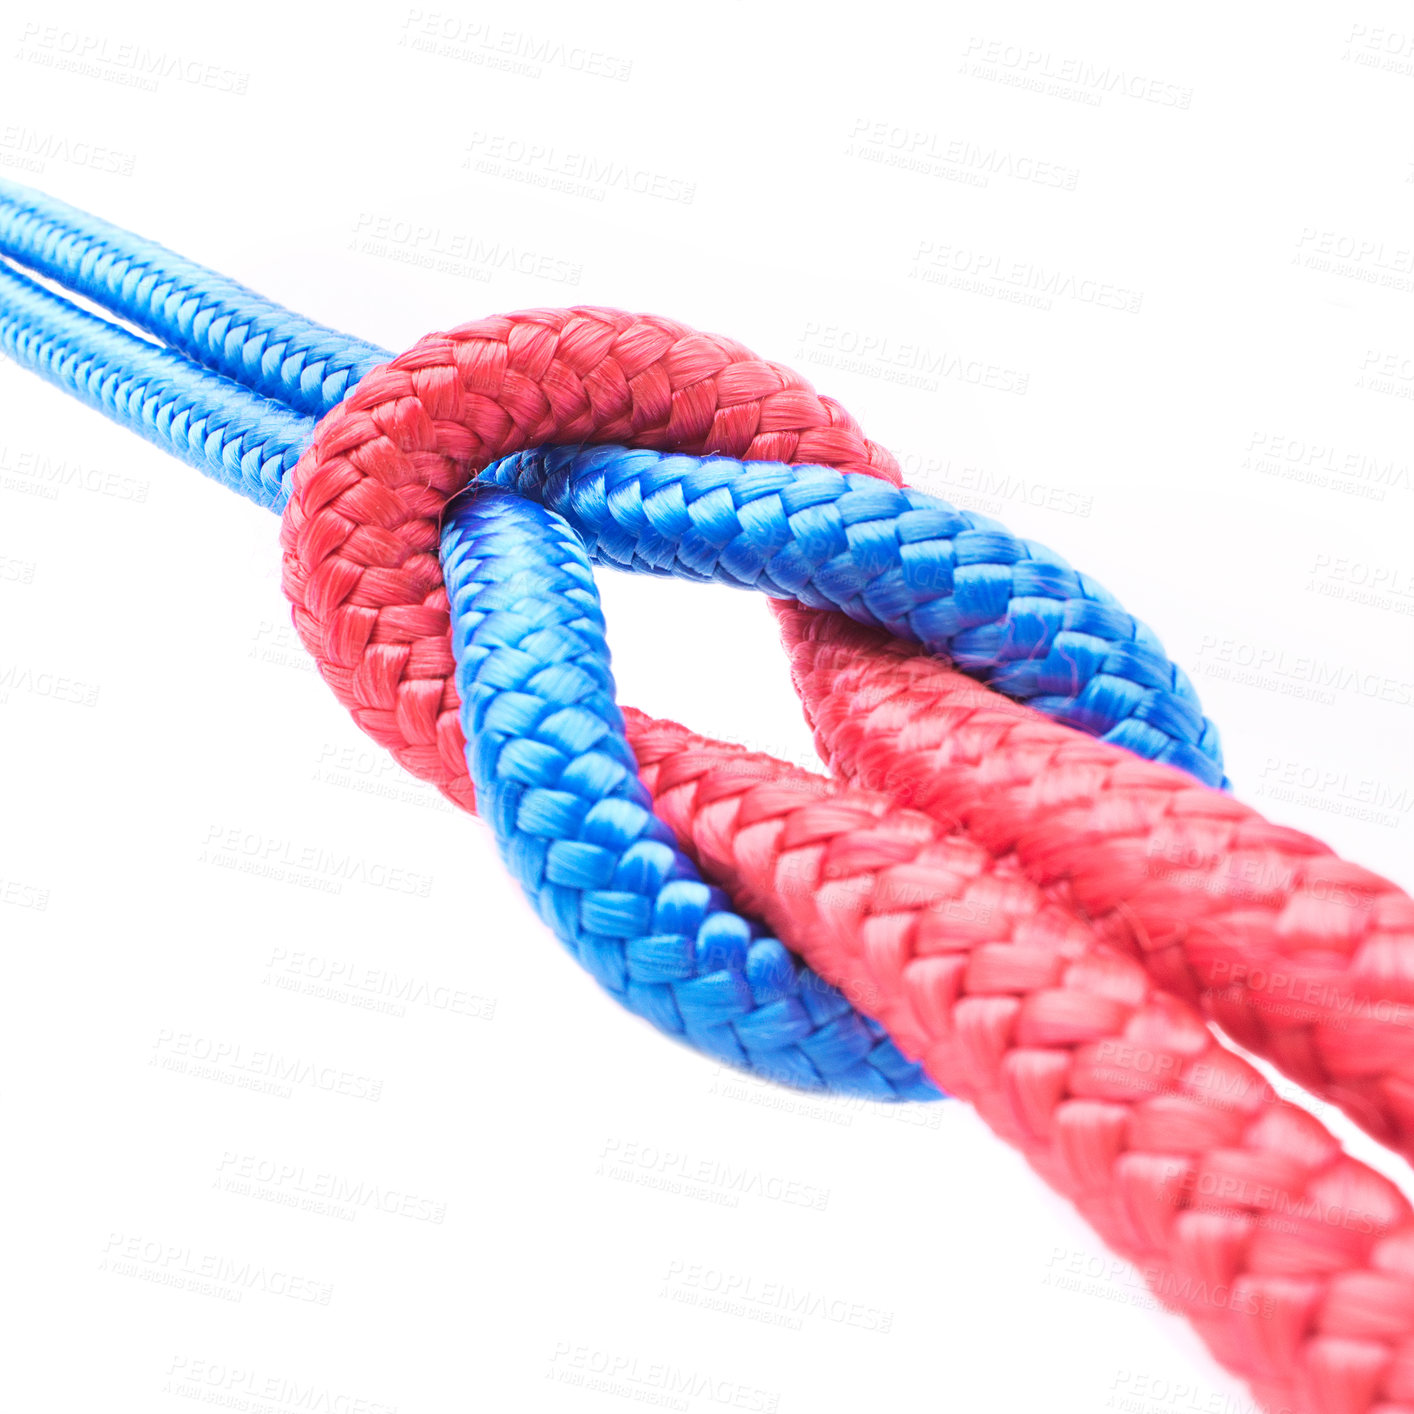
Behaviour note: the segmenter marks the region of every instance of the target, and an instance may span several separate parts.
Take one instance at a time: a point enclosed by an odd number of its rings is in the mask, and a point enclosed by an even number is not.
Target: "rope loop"
[[[1218,1026],[1408,1158],[1414,1158],[1414,900],[1308,837],[1269,823],[1225,793],[1216,731],[1150,630],[1053,552],[901,484],[896,464],[841,408],[788,369],[673,321],[590,307],[499,315],[426,337],[398,358],[299,316],[190,261],[44,196],[0,179],[0,351],[283,518],[284,581],[297,628],[341,702],[410,770],[485,817],[510,868],[577,959],[625,1005],[711,1056],[787,1083],[889,1100],[962,1096],[1086,1217],[1270,1409],[1318,1414],[1414,1412],[1414,1211],[1403,1195],[1218,1039]],[[590,561],[762,590],[770,597],[829,779],[617,705]],[[86,296],[112,320],[62,297],[54,283]]]

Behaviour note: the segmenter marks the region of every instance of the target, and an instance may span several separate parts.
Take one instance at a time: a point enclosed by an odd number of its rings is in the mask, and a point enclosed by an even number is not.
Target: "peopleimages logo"
[[[243,1044],[163,1027],[155,1040],[149,1064],[160,1069],[289,1098],[297,1086],[375,1103],[381,1098],[382,1080],[277,1051],[247,1047]]]
[[[752,1274],[674,1259],[669,1264],[661,1297],[680,1304],[737,1315],[757,1322],[800,1331],[808,1319],[880,1334],[891,1333],[895,1312],[781,1281],[763,1280]]]
[[[364,1009],[404,1016],[410,1006],[486,1021],[494,1019],[496,1004],[495,999],[391,969],[366,967],[348,958],[331,957],[275,945],[268,960],[266,981],[285,990],[299,991],[305,995],[347,1002]]]
[[[650,1408],[665,1408],[685,1414],[693,1400],[702,1400],[747,1414],[774,1414],[779,1409],[780,1395],[720,1375],[714,1371],[689,1368],[640,1356],[561,1340],[557,1342],[548,1364],[547,1378],[591,1392],[611,1395]]]
[[[354,227],[354,248],[361,253],[450,274],[489,282],[493,274],[510,272],[558,284],[579,285],[582,273],[581,264],[531,248],[518,246],[498,240],[489,242],[470,232],[445,229],[439,226],[365,211],[359,214]]]
[[[1251,435],[1241,467],[1263,475],[1333,490],[1371,500],[1383,500],[1388,490],[1408,492],[1414,488],[1410,464],[1393,457],[1339,448],[1319,438],[1290,435],[1286,433],[1254,431]]]
[[[1299,1414],[1291,1405],[1260,1403],[1244,1395],[1230,1395],[1203,1387],[1190,1381],[1121,1369],[1112,1380],[1110,1395],[1104,1405],[1105,1410],[1112,1410],[1119,1414],[1201,1414]]]
[[[557,67],[568,72],[626,83],[632,72],[632,60],[613,54],[501,27],[491,22],[475,21],[431,10],[411,9],[404,23],[400,46],[443,57],[454,58],[539,78],[544,66]]]
[[[0,668],[0,704],[5,703],[12,692],[19,692],[27,695],[85,707],[96,706],[100,690],[99,685],[23,665],[10,664]]]
[[[1198,663],[1194,668],[1205,676],[1276,690],[1298,698],[1307,697],[1331,705],[1335,692],[1344,692],[1402,707],[1414,706],[1414,682],[1314,657],[1290,655],[1283,649],[1204,634],[1198,650]]]
[[[55,500],[62,489],[77,489],[126,501],[146,502],[151,484],[136,478],[56,459],[42,453],[10,447],[0,442],[0,488],[37,495],[44,499]]]
[[[353,854],[295,842],[259,832],[214,823],[208,827],[199,861],[288,882],[315,881],[331,886],[334,892],[345,882],[359,883],[375,888],[427,898],[432,890],[432,876],[368,860]]]
[[[328,1170],[308,1170],[304,1165],[270,1159],[261,1156],[225,1151],[217,1169],[218,1182],[228,1191],[244,1195],[261,1189],[291,1199],[290,1207],[305,1199],[336,1209],[369,1209],[439,1225],[445,1220],[446,1203]]]
[[[115,150],[93,142],[52,133],[38,131],[19,125],[11,125],[0,131],[0,165],[10,166],[41,175],[51,161],[115,175],[128,176],[132,174],[136,159],[134,154]]]
[[[50,893],[48,889],[16,880],[0,877],[0,903],[13,907],[41,912],[46,911],[49,905]]]
[[[693,204],[697,183],[593,153],[565,151],[554,146],[507,135],[475,131],[466,147],[462,166],[483,175],[498,176],[600,201],[611,191],[642,196],[685,205]]]
[[[996,472],[968,463],[957,463],[948,458],[903,451],[898,458],[906,484],[985,514],[999,514],[1007,505],[1024,505],[1060,514],[1089,518],[1093,510],[1093,496],[1068,488],[1030,480],[1016,475]]]
[[[398,1414],[398,1406],[306,1380],[263,1373],[244,1365],[191,1356],[174,1355],[162,1391],[184,1398],[238,1410],[246,1414],[277,1414],[288,1409],[293,1414]]]
[[[246,1291],[328,1306],[334,1290],[330,1284],[284,1270],[215,1253],[201,1253],[187,1246],[123,1233],[112,1233],[105,1246],[99,1269],[180,1287],[208,1288],[205,1294],[215,1294],[210,1288],[226,1288],[238,1299]]]
[[[1309,798],[1329,797],[1335,802],[1334,809],[1348,807],[1406,815],[1414,810],[1414,797],[1409,786],[1400,786],[1382,777],[1353,775],[1349,770],[1331,768],[1269,755],[1257,777],[1257,794],[1272,794],[1278,798],[1303,801]]]
[[[812,321],[805,324],[795,356],[835,370],[852,372],[935,393],[945,380],[1019,396],[1027,394],[1030,373],[946,349],[940,350],[878,334],[837,325],[824,325]]]
[[[1408,275],[1414,272],[1414,246],[1390,246],[1384,241],[1335,230],[1306,226],[1297,242],[1297,250],[1357,265],[1367,265],[1373,269],[1395,275]]]
[[[917,248],[910,276],[919,280],[1047,311],[1059,300],[1127,313],[1140,313],[1144,292],[1026,260],[1016,259],[947,242],[921,240]]]
[[[181,54],[126,41],[116,41],[108,36],[30,21],[25,24],[20,37],[20,56],[43,66],[118,83],[153,93],[161,80],[172,80],[240,97],[246,93],[251,75]]]
[[[1208,1280],[1198,1275],[1175,1272],[1153,1264],[1139,1270],[1124,1259],[1077,1250],[1055,1248],[1042,1276],[1042,1284],[1054,1289],[1151,1310],[1161,1309],[1161,1305],[1229,1310],[1255,1318],[1270,1319],[1277,1309],[1274,1300],[1240,1281],[1229,1282]],[[1169,1166],[1177,1172],[1176,1160]]]
[[[715,1193],[726,1206],[736,1206],[742,1197],[754,1197],[820,1211],[827,1209],[831,1190],[794,1179],[707,1157],[698,1158],[684,1152],[611,1136],[605,1141],[599,1156],[598,1174],[672,1192],[685,1192],[695,1188]]]
[[[962,73],[973,77],[996,80],[1017,87],[1030,88],[1060,97],[1081,96],[1096,107],[1105,96],[1114,95],[1167,107],[1187,110],[1191,105],[1193,89],[1109,64],[1102,65],[1078,56],[1057,56],[1046,50],[1015,43],[972,36],[964,52]]]
[[[858,117],[850,132],[845,154],[880,165],[953,179],[967,185],[985,188],[991,175],[1066,191],[1075,191],[1080,175],[1077,169],[992,144],[986,144],[881,120]]]
[[[1414,808],[1409,786],[1396,786],[1393,782],[1373,776],[1357,776],[1328,767],[1314,766],[1301,761],[1288,761],[1279,756],[1268,756],[1257,778],[1258,786],[1278,786],[1320,794],[1330,794],[1359,805],[1371,805],[1404,813]]]

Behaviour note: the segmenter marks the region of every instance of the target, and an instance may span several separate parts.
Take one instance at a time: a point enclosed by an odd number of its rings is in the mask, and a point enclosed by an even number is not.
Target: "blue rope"
[[[946,655],[963,671],[1067,724],[1225,787],[1219,739],[1186,675],[1168,659],[1154,633],[1125,612],[1112,595],[1043,546],[1011,536],[999,523],[916,492],[814,468],[691,458],[613,448],[526,451],[482,475],[552,499],[603,562],[637,570],[716,579],[842,611]],[[103,320],[62,321],[63,300],[34,307],[38,286],[0,282],[0,343],[37,370],[260,504],[283,510],[290,471],[321,416],[367,371],[393,355],[312,323],[179,256],[27,188],[0,181],[0,251],[63,283],[305,417],[281,422],[265,399],[241,400],[227,380],[184,382],[179,360],[152,367],[142,340],[106,343]],[[20,337],[28,327],[45,331],[37,343]],[[48,345],[61,330],[58,359]]]
[[[317,418],[214,372],[77,307],[0,261],[0,347],[18,362],[258,504],[280,513],[288,499],[292,469],[312,437]],[[811,970],[795,962],[779,943],[763,940],[752,945],[753,975],[770,980],[773,967],[785,972],[771,983],[781,993],[734,1016],[735,1031],[709,1025],[680,985],[680,1021],[674,1026],[659,1000],[656,1021],[715,1055],[737,1063],[751,1044],[753,1069],[803,1085],[839,1089],[876,1098],[937,1099],[940,1094],[919,1070],[903,1060],[878,1024],[860,1014]],[[124,304],[91,280],[88,291],[119,313],[133,313],[131,301]],[[287,322],[306,343],[327,333],[290,315]],[[52,260],[43,272],[57,277],[65,272]],[[131,249],[161,250],[127,237]],[[209,303],[214,296],[204,286],[195,297]],[[376,349],[373,365],[393,356]],[[635,1010],[649,1004],[635,991]],[[184,271],[210,275],[182,261]],[[721,896],[714,893],[712,907],[720,912]],[[154,319],[153,332],[165,332]]]
[[[478,487],[447,505],[440,548],[450,605],[467,765],[476,789],[478,811],[494,832],[502,857],[546,922],[580,963],[620,1002],[665,1032],[725,1061],[785,1083],[886,1099],[935,1099],[938,1092],[883,1032],[754,922],[733,911],[726,895],[707,885],[653,809],[617,708],[601,609],[588,556],[572,529],[557,514],[507,491]]]
[[[391,358],[384,350],[307,320],[231,280],[150,242],[29,188],[0,179],[0,254],[87,298],[201,364],[299,411],[320,416],[334,406],[367,372]]]
[[[271,509],[282,510],[288,495],[288,477],[313,429],[313,420],[220,375],[201,369],[180,355],[138,337],[57,297],[0,261],[0,348],[17,362],[224,485]]]
[[[712,1054],[794,1082],[893,1098],[937,1095],[876,1026],[703,884],[646,803],[612,698],[607,652],[584,548],[562,521],[508,497],[474,509],[448,516],[446,574],[462,588],[463,715],[473,693],[496,746],[489,761],[468,727],[469,763],[481,794],[518,803],[494,822],[509,862],[570,950],[625,1004]],[[547,498],[588,540],[601,563],[743,585],[846,612],[947,653],[964,669],[1072,724],[1186,768],[1208,781],[1221,779],[1216,732],[1202,716],[1191,686],[1147,629],[1051,552],[924,494],[818,468],[662,455],[611,448],[537,449],[489,467],[482,480]],[[321,416],[390,353],[313,323],[192,262],[34,192],[0,181],[0,255],[70,288],[172,347],[151,343],[54,295],[0,259],[0,349],[239,493],[278,512],[288,499],[290,474]],[[497,690],[507,722],[490,721],[485,671],[505,671],[511,646],[479,637],[500,632],[510,613],[530,624],[537,653],[573,649],[530,675],[548,683],[589,682],[596,749],[581,769],[607,793],[576,819],[596,833],[552,847],[539,816],[519,811],[557,803],[555,791],[534,771],[568,746],[542,714],[516,721],[527,694]],[[672,945],[623,931],[666,892],[690,885],[699,893],[671,895]],[[607,894],[599,875],[574,873],[567,860],[602,869],[612,857]],[[470,529],[503,536],[470,554]],[[505,760],[531,775],[492,780]],[[553,545],[560,559],[547,569],[543,554]]]
[[[1224,784],[1217,728],[1204,717],[1190,679],[1166,656],[1155,633],[1128,614],[1111,594],[1044,546],[1012,536],[1001,524],[910,488],[898,489],[865,474],[844,475],[826,467],[691,456],[604,445],[538,448],[501,459],[479,477],[542,502],[568,519],[597,562],[636,572],[713,580],[845,614],[946,657],[967,674],[1071,726],[1188,771],[1208,785]]]

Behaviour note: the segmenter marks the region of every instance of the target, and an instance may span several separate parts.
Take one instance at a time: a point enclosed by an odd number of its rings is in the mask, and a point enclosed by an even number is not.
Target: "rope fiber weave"
[[[466,758],[481,813],[495,833],[503,858],[545,920],[585,968],[623,1004],[665,1032],[739,1067],[800,1088],[828,1088],[875,1098],[936,1099],[936,1091],[890,1040],[752,921],[733,911],[724,893],[708,886],[657,816],[638,772],[617,706],[593,572],[583,546],[559,516],[518,496],[492,488],[475,488],[452,501],[444,517],[441,549],[449,596]]]
[[[1187,1317],[1219,1360],[1247,1380],[1268,1410],[1339,1414],[1405,1414],[1414,1409],[1414,1213],[1394,1184],[1348,1155],[1314,1116],[1280,1100],[1253,1067],[1219,1045],[1197,1010],[1157,985],[1139,961],[1101,940],[1069,909],[1025,878],[1014,862],[884,796],[839,787],[823,801],[817,779],[777,762],[750,754],[660,723],[635,735],[635,752],[658,808],[709,875],[725,883],[825,975],[870,1003],[906,1055],[919,1057],[934,1080],[973,1105],[997,1135],[1018,1148],[1050,1186],[1071,1200],[1111,1247],[1134,1262],[1157,1298]]]
[[[991,518],[953,507],[925,493],[822,467],[695,457],[611,446],[541,447],[491,465],[480,478],[541,500],[565,516],[598,560],[623,569],[758,588],[777,599],[842,613],[922,645],[999,691],[1091,734],[1187,770],[1206,784],[1224,784],[1217,730],[1203,715],[1190,681],[1167,657],[1154,633],[1126,612],[1110,593],[1042,545],[1013,536]]]
[[[387,360],[386,351],[298,316],[243,286],[159,246],[29,188],[0,179],[0,254],[91,300],[173,348],[190,360],[300,412],[321,415],[335,405],[362,376]]]
[[[634,519],[660,488],[644,451],[806,464],[807,470],[738,466],[687,519],[671,567],[701,577],[703,547],[736,520],[711,567],[733,577],[766,542],[739,538],[738,492],[776,476],[774,496],[837,476],[872,512],[844,525],[849,575],[904,574],[902,519],[932,509],[894,498],[890,536],[851,536],[885,503],[857,475],[897,486],[897,467],[839,408],[788,370],[669,321],[604,310],[526,311],[430,336],[358,384],[326,415],[276,498],[296,627],[364,729],[470,809],[469,760],[494,803],[487,816],[513,866],[580,956],[626,993],[635,969],[741,961],[758,942],[747,919],[700,947],[710,901],[661,953],[614,942],[651,896],[694,882],[684,854],[780,940],[881,1021],[907,1058],[976,1107],[1271,1407],[1315,1414],[1414,1412],[1414,1218],[1398,1188],[1349,1156],[1310,1114],[1283,1103],[1250,1065],[1222,1048],[1197,1006],[1331,1098],[1388,1141],[1404,1145],[1409,1115],[1402,1032],[1352,1034],[1304,1011],[1282,1017],[1251,968],[1293,965],[1337,1003],[1407,1006],[1413,954],[1409,899],[1373,876],[1169,768],[1088,738],[957,675],[918,649],[787,601],[775,606],[821,747],[861,784],[829,781],[629,710],[622,715],[631,756],[597,728],[618,730],[586,562],[564,523],[527,504],[447,519],[447,580],[463,579],[450,613],[437,543],[448,500],[493,459],[549,443],[629,442],[594,454],[606,488],[617,457],[636,463],[607,498],[601,559],[630,553],[628,530],[647,543],[644,566],[666,568],[668,518]],[[289,350],[341,338],[284,312],[279,354],[255,322],[219,376],[295,414],[339,385],[317,356],[304,365]],[[979,659],[1025,642],[1044,654],[1067,631],[981,580],[1005,604],[989,619],[947,625]],[[501,641],[508,606],[476,569],[489,555],[505,568],[550,548],[557,568],[519,581],[530,633]],[[160,338],[164,321],[216,360],[190,311],[204,280],[200,267],[184,266],[185,294],[135,297]],[[596,776],[609,798],[605,833],[557,849],[604,804],[559,815],[562,776]],[[1255,892],[1226,889],[1222,865],[1277,861],[1289,877]],[[555,707],[593,702],[545,735],[549,697],[524,711],[525,683],[552,677]],[[53,237],[1,236],[53,271],[75,270]],[[79,392],[82,329],[59,358],[37,359]],[[6,304],[33,296],[0,282],[0,318],[12,318],[24,357],[26,311]],[[128,279],[82,276],[109,307],[131,298]],[[1164,851],[1210,860],[1209,874],[1172,875]],[[1201,714],[1184,728],[1205,761],[1217,756]],[[1183,723],[1162,694],[1134,721]],[[1083,655],[1095,680],[1127,632]],[[712,1009],[676,1013],[684,1031],[713,1028]],[[1183,678],[1147,684],[1190,711]],[[573,662],[540,660],[572,625]],[[462,656],[468,732],[460,726],[454,650]],[[187,415],[150,424],[177,447]],[[676,847],[645,812],[630,760]],[[270,480],[222,476],[257,499]],[[1018,565],[1013,545],[994,542],[994,565]],[[121,398],[92,399],[132,423]]]
[[[1237,799],[1196,786],[1179,774],[1076,735],[976,685],[913,648],[834,618],[783,606],[778,612],[799,690],[823,758],[842,779],[878,788],[1015,861],[1037,884],[1064,888],[1078,910],[1104,927],[1167,988],[1199,1004],[1233,1039],[1341,1109],[1378,1139],[1414,1161],[1414,901],[1403,890],[1303,833],[1270,823]]]
[[[751,787],[737,800],[717,776],[706,799],[674,813],[679,773],[700,774],[702,741],[678,741],[687,758],[651,781],[656,806],[708,871],[832,982],[859,997],[941,1086],[973,1100],[989,1124],[1080,1208],[1115,1248],[1139,1261],[1162,1298],[1184,1310],[1216,1354],[1272,1403],[1352,1410],[1403,1399],[1399,1362],[1414,1352],[1414,1309],[1401,1283],[1412,1242],[1409,1208],[1395,1187],[1346,1155],[1318,1121],[1277,1101],[1265,1080],[1218,1045],[1199,1013],[1096,933],[1082,912],[1039,894],[1014,861],[910,811],[883,795],[869,807],[880,829],[860,839],[858,806],[809,786],[811,810],[782,822],[779,809],[797,775],[767,758],[735,756]],[[774,456],[824,462],[820,441],[834,443],[837,471],[887,465],[838,410],[726,341],[707,340],[666,322],[589,309],[488,319],[428,338],[364,381],[322,424],[295,472],[282,537],[297,626],[335,691],[406,764],[455,794],[454,694],[446,693],[443,628],[406,615],[433,609],[440,582],[430,551],[442,505],[490,460],[539,443],[630,438],[637,446],[756,459],[764,435]],[[629,739],[645,772],[665,726],[628,713]],[[1349,1317],[1348,1283],[1365,1292],[1380,1291],[1378,1316]],[[1212,1302],[1212,1288],[1241,1300]],[[1186,1295],[1201,1273],[1203,1297]]]
[[[0,262],[0,349],[23,366],[209,476],[271,508],[283,507],[286,481],[308,431],[307,420],[282,404],[199,367],[164,347],[145,341],[56,297],[19,272]]]

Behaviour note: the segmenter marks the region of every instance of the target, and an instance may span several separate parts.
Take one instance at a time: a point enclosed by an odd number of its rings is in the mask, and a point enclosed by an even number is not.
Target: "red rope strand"
[[[629,735],[658,809],[705,868],[890,1032],[946,1088],[964,1097],[1120,1250],[1269,1406],[1332,1414],[1414,1414],[1414,1217],[1395,1185],[1348,1157],[1314,1117],[1279,1100],[1254,1068],[1221,1047],[1194,1002],[1298,1076],[1401,1145],[1409,1135],[1408,1056],[1396,1027],[1352,1035],[1294,1012],[1282,1019],[1249,968],[1279,961],[1371,1001],[1409,1003],[1411,901],[1388,884],[1178,774],[1054,725],[933,663],[827,616],[782,610],[801,688],[823,744],[842,769],[887,789],[867,794],[628,711]],[[538,443],[595,441],[813,463],[899,480],[894,462],[839,408],[790,371],[669,321],[582,308],[501,316],[430,337],[366,379],[324,420],[297,471],[282,530],[286,584],[298,630],[341,701],[407,767],[471,810],[436,544],[443,505],[489,460]],[[1263,881],[1243,895],[1223,882],[1249,859],[1294,870],[1285,890]],[[1156,850],[1200,850],[1196,881],[1144,867]],[[1369,905],[1332,904],[1337,887]]]
[[[889,793],[951,827],[961,827],[994,853],[1014,853],[1021,868],[1038,884],[1065,886],[1076,905],[1144,963],[1160,984],[1196,1002],[1238,1042],[1339,1107],[1381,1141],[1414,1158],[1414,900],[1387,880],[1339,857],[1312,837],[1266,821],[1255,810],[1176,771],[1062,727],[979,686],[937,661],[848,621],[785,606],[779,615],[797,683],[824,759],[841,778]]]

